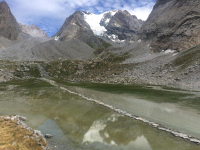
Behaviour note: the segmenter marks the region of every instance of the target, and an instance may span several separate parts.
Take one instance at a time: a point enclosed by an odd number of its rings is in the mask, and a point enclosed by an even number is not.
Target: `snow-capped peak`
[[[104,32],[108,30],[104,29],[106,28],[102,26],[101,27],[100,22],[103,16],[103,14],[98,15],[94,14],[88,14],[84,13],[84,17],[86,22],[89,24],[95,35],[99,35],[99,36],[103,35]]]
[[[111,16],[113,16],[119,11],[115,9],[114,10],[106,12],[106,13],[110,12],[111,14]]]
[[[95,35],[102,36],[104,33],[105,32],[107,31],[105,27],[100,25],[101,20],[104,19],[104,15],[107,13],[110,13],[111,17],[112,15],[113,17],[118,10],[111,10],[113,11],[109,11],[102,14],[94,14],[87,12],[83,12],[85,21],[89,24]],[[106,24],[108,24],[110,20],[110,18],[109,17],[106,21],[105,20]]]

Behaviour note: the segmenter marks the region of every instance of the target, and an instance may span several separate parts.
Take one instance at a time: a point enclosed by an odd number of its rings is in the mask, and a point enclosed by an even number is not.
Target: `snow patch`
[[[108,38],[112,41],[114,42],[121,43],[125,42],[125,40],[120,40],[118,37],[118,35],[112,34],[111,35],[107,35],[107,39]],[[105,36],[105,35],[104,34],[104,36]]]
[[[55,36],[54,39],[56,41],[60,40],[59,39],[59,36]]]
[[[107,26],[110,20],[109,17],[105,22],[105,23]]]
[[[108,11],[112,14],[110,15],[113,16],[119,11],[115,9],[111,11]]]
[[[173,50],[169,49],[165,51],[165,54],[173,53],[177,51],[175,50]]]
[[[171,56],[174,56],[178,54],[179,53],[175,53]]]
[[[109,11],[102,14],[100,14],[98,15],[87,12],[88,13],[82,13],[84,14],[84,18],[85,20],[90,26],[95,35],[102,36],[103,36],[104,32],[106,32],[107,31],[105,27],[100,25],[101,20],[104,18],[104,14],[109,13],[112,15],[110,16],[114,16],[118,10],[112,10],[114,11]],[[109,17],[105,22],[107,24],[109,23],[110,19]]]
[[[141,43],[143,41],[140,39],[136,42]]]
[[[72,25],[77,25],[74,23],[72,23]]]
[[[103,18],[103,14],[98,15],[92,14],[85,14],[84,12],[84,17],[85,21],[89,24],[95,35],[102,36],[105,31],[108,31],[104,28],[106,27],[101,26],[100,23],[101,19]]]

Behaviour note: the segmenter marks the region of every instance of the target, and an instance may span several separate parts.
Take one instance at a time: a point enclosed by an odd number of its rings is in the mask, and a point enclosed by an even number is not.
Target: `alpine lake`
[[[147,123],[120,114],[108,108],[93,102],[87,100],[78,95],[68,92],[64,88],[84,96],[112,106],[118,108],[131,114],[162,125],[166,127],[200,139],[200,92],[196,91],[189,91],[164,87],[158,86],[147,86],[112,84],[90,83],[69,83],[57,80],[52,84],[41,79],[27,79],[29,80],[13,81],[4,83],[0,83],[0,116],[7,115],[19,115],[27,118],[26,124],[31,127],[40,131],[44,134],[52,134],[53,138],[47,139],[48,145],[51,149],[66,150],[200,150],[200,145],[191,142],[187,139],[179,138],[168,132],[163,131],[151,126]]]

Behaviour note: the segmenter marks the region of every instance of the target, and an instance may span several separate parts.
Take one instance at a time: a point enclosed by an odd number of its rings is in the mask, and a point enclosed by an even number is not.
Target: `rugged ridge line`
[[[110,17],[109,13],[104,14],[104,17],[99,24],[104,25],[107,30],[107,31],[104,36],[106,36],[112,40],[114,42],[120,42],[131,43],[135,41],[136,41],[139,31],[141,27],[144,22],[133,15],[133,16],[127,11],[126,10],[124,11],[118,10],[115,15]],[[108,21],[108,19],[110,19],[109,21],[106,25],[104,21]]]
[[[67,18],[62,26],[57,33],[53,36],[55,39],[56,40],[65,41],[69,41],[74,39],[78,39],[86,43],[91,47],[95,49],[104,49],[111,45],[107,43],[103,40],[94,35],[94,34],[89,25],[84,19],[84,14],[80,11],[76,11],[75,13],[71,15]]]

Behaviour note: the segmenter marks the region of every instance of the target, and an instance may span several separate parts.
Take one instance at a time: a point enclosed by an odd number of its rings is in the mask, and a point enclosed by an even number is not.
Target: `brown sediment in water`
[[[40,132],[29,127],[25,124],[22,122],[23,118],[19,116],[1,116],[0,119],[0,149],[3,150],[45,150],[47,145],[46,141]]]

